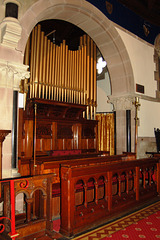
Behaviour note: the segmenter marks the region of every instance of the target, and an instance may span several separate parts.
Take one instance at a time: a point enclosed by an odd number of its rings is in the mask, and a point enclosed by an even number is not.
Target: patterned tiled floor
[[[148,240],[158,239],[159,238],[160,240],[160,211],[160,202],[157,203],[152,205],[134,213],[127,216],[116,221],[99,228],[80,236],[76,238],[73,239],[76,240],[99,240],[99,239],[103,240],[112,239],[116,240],[131,239],[135,240],[137,239],[144,238]],[[146,222],[153,222],[151,223],[156,222],[156,227],[152,227],[151,232],[148,231],[148,229]],[[141,233],[139,237],[134,233],[138,233],[137,229],[135,232],[135,223],[138,227],[136,228],[139,229],[139,227],[137,224],[140,222]],[[142,225],[146,227],[144,229],[147,229],[147,233],[144,233],[144,230],[142,230]],[[154,239],[153,235],[151,238],[151,233],[153,233],[155,229],[156,232],[155,237]],[[150,217],[149,221],[148,220]]]

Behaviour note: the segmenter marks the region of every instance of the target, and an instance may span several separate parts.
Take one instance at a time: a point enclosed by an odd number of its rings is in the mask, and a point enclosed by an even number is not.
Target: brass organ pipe
[[[84,37],[80,36],[80,47],[84,46],[83,45],[83,38]]]
[[[52,70],[52,65],[53,55],[52,57],[53,53],[53,44],[54,43],[50,42],[50,49],[49,64],[49,91],[48,96],[49,94],[48,99],[51,99],[51,95],[52,85],[52,74],[53,68]]]
[[[62,92],[62,58],[63,52],[62,54],[63,49],[63,45],[61,42],[60,46],[60,50],[59,61],[59,101],[61,101],[61,98],[62,94],[61,96]]]
[[[86,39],[86,35],[83,35],[83,39],[82,43],[83,41],[84,51],[84,63],[83,67],[84,71],[83,70],[83,75],[84,83],[83,81],[84,89],[84,93],[83,94],[84,98],[83,96],[84,102],[85,105],[86,103],[86,90],[87,86],[86,88],[87,81],[87,77],[86,79],[87,73],[86,74],[87,70],[86,69],[87,65],[87,52]],[[83,117],[85,118],[85,110],[83,113]]]
[[[30,36],[27,41],[25,52],[24,59],[24,63],[25,65],[29,65],[29,59],[30,45]]]
[[[71,102],[74,103],[74,66],[75,68],[74,63],[74,51],[72,51],[71,54],[71,64],[72,68],[71,73],[71,84],[72,94],[72,98]]]
[[[64,100],[66,103],[67,99],[67,93],[68,93],[67,89],[68,85],[67,87],[68,79],[68,45],[66,45],[65,48],[65,72],[64,81],[65,95],[65,100]]]
[[[57,88],[57,81],[58,67],[58,48],[60,47],[56,46],[56,50],[55,48],[56,52],[55,57],[55,82],[54,95],[54,100],[56,100]]]
[[[77,103],[78,99],[78,81],[76,80],[77,70],[77,62],[78,58],[77,51],[74,51],[74,79],[73,77],[74,85],[74,103]]]
[[[27,41],[25,52],[24,59],[24,64],[29,66],[30,54],[30,35]],[[24,110],[25,110],[27,95],[27,93],[28,87],[27,88],[26,90],[24,86],[24,103],[23,101]],[[25,79],[24,81],[24,85],[28,86],[28,82],[28,79]]]
[[[75,70],[75,65],[76,67],[75,63],[76,55],[75,56],[75,51],[72,51],[72,96],[73,96],[72,100],[73,98],[72,103],[75,103],[75,98],[76,86],[76,82],[75,73],[76,75]]]
[[[41,36],[40,49],[40,59],[39,74],[39,98],[41,98],[41,94],[42,84],[43,79],[42,81],[43,71],[42,73],[43,69],[43,56],[44,42],[44,32],[41,32]]]
[[[73,58],[72,55],[72,51],[70,51],[70,67],[69,65],[70,71],[70,77],[69,75],[70,79],[70,102],[72,102],[72,71],[71,66],[73,66],[73,61],[72,63]]]
[[[59,101],[61,101],[61,97],[62,87],[62,51],[63,47],[61,42],[60,46],[60,50],[59,61],[59,97],[58,95],[59,99],[58,97]]]
[[[57,102],[59,99],[59,91],[60,77],[60,48],[58,45],[57,58]]]
[[[34,83],[36,76],[36,49],[37,35],[37,27],[36,25],[35,30],[34,45],[34,50],[33,63],[34,67],[33,68],[33,82],[32,95],[33,99],[35,97],[35,93],[34,95],[35,91],[35,83]]]
[[[53,44],[53,48],[52,61],[52,68],[51,66],[52,74],[52,81],[51,79],[52,88],[51,99],[53,100],[54,95],[55,81],[55,63],[56,55],[55,57],[56,53],[56,48],[55,44]]]
[[[45,99],[47,99],[48,95],[48,90],[49,86],[48,88],[49,80],[49,70],[50,62],[49,64],[50,58],[50,40],[48,40],[47,43],[47,55],[46,70],[46,80],[45,84],[46,84],[45,88],[46,90]]]
[[[75,51],[76,60],[75,62],[76,68],[75,66],[76,72],[76,79],[75,77],[76,83],[76,103],[79,103],[79,69],[80,71],[79,66],[79,50]]]
[[[39,24],[37,27],[37,39],[36,43],[37,43],[36,53],[36,57],[35,72],[35,77],[34,82],[35,88],[35,92],[34,94],[36,95],[34,95],[37,99],[38,91],[38,87],[39,77],[39,73],[40,57],[40,39],[41,31],[41,27]]]
[[[81,51],[81,94],[80,92],[81,96],[81,104],[84,104],[83,91],[84,93],[84,46],[82,46]]]
[[[90,61],[90,98],[91,102],[90,111],[90,117],[92,121],[93,117],[93,86],[94,88],[93,83],[93,78],[94,80],[93,75],[94,77],[93,72],[94,74],[93,69],[93,62],[94,64],[93,59],[93,41],[91,38],[91,46]]]
[[[75,93],[74,95],[75,91],[74,88],[75,90],[74,86],[76,83],[77,82],[73,80],[76,80],[74,79],[75,71],[75,53],[76,52],[72,51],[72,67],[73,65],[72,74],[72,103],[75,103]]]
[[[75,75],[76,89],[76,103],[78,103],[79,99],[79,91],[78,93],[79,87],[79,65],[78,67],[79,61],[79,50],[75,51],[75,58],[76,56],[75,64],[76,74]]]
[[[46,61],[47,47],[47,38],[45,35],[44,40],[44,47],[43,62],[43,71],[42,86],[42,98],[44,98],[45,89],[45,85],[46,73]]]
[[[34,41],[35,31],[35,27],[32,32],[31,41],[31,53],[30,68],[30,98],[32,98],[32,94],[33,84],[33,75],[34,63],[33,65],[34,61]]]
[[[64,89],[65,83],[64,85],[65,71],[65,52],[66,54],[65,50],[66,50],[65,44],[65,40],[63,40],[62,51],[62,102],[64,99]]]
[[[45,36],[44,38],[44,33],[40,31],[40,24],[32,31],[32,39],[30,67],[32,69],[31,73],[30,86],[30,97],[40,97],[48,99],[63,101],[68,101],[74,103],[82,104],[86,104],[92,106],[91,109],[87,107],[87,118],[95,116],[96,94],[96,46],[93,42],[90,37],[85,35],[82,37],[80,37],[80,46],[79,50],[75,51],[68,50],[68,46],[65,44],[65,40],[61,43],[60,47],[53,45]],[[37,95],[37,88],[40,89]],[[94,115],[93,112],[93,106],[94,108]],[[27,53],[25,57],[27,59]]]
[[[71,68],[70,70],[71,66],[71,52],[69,49],[68,54],[69,52],[68,63],[68,102],[72,101],[71,100]]]
[[[89,109],[90,99],[89,92],[90,78],[90,38],[91,37],[87,36],[87,106],[88,104],[87,109],[87,119],[89,119]]]
[[[69,73],[70,85],[69,89],[70,87],[70,97],[69,101],[72,102],[72,75],[71,66],[73,66],[72,63],[73,65],[72,60],[72,51],[70,51],[70,60]]]
[[[70,71],[69,67],[70,65],[70,50],[68,50],[68,57],[67,72],[67,77],[66,86],[67,90],[66,97],[66,101],[69,102],[70,96],[70,89],[69,91],[70,83],[70,77],[69,79]]]
[[[81,72],[82,74],[81,70],[82,72],[81,58],[81,48],[79,51],[78,57],[79,56],[78,60],[79,64],[78,65],[79,69],[78,80],[79,78],[79,82],[78,91],[79,89],[78,96],[78,102],[80,105],[81,101]]]
[[[74,79],[75,85],[74,90],[75,88],[75,103],[78,103],[78,89],[79,85],[78,87],[79,83],[79,72],[78,63],[79,55],[79,51],[74,51],[75,59],[75,74]]]
[[[79,88],[80,92],[79,91],[80,99],[79,103],[81,103],[79,104],[83,103],[83,96],[82,92],[83,88],[83,37],[80,37],[80,45],[81,59],[81,63],[80,61],[81,66],[80,73],[81,77],[79,78],[80,84],[80,90]]]
[[[84,75],[83,79],[84,77],[84,85],[83,83],[84,87],[84,104],[86,104],[86,78],[87,80],[86,75],[86,61],[87,63],[86,59],[87,53],[87,48],[85,43],[84,48],[84,63],[83,67],[84,65],[84,70],[83,75],[84,73],[83,77]]]

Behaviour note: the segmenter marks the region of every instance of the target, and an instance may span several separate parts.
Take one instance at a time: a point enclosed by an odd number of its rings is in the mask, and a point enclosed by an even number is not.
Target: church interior
[[[0,239],[26,240],[45,239],[71,239],[87,231],[119,217],[159,201],[160,185],[160,72],[160,4],[158,0],[135,0],[131,1],[123,0],[18,0],[0,0],[0,110],[1,114],[0,123]],[[59,232],[54,231],[53,224],[59,220]]]

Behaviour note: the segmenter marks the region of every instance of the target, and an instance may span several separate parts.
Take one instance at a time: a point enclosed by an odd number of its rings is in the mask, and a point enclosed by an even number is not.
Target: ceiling
[[[136,13],[136,14],[140,16],[145,20],[149,22],[154,25],[159,26],[160,26],[160,0],[118,0],[118,2],[119,2],[125,6],[129,9]]]

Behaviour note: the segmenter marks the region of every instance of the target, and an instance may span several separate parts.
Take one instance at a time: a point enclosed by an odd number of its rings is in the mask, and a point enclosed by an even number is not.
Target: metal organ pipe
[[[50,100],[68,102],[78,104],[83,104],[87,105],[87,111],[83,114],[89,119],[95,119],[96,105],[96,45],[90,37],[86,35],[80,37],[80,44],[79,49],[75,51],[69,50],[64,39],[60,46],[56,45],[49,40],[47,38],[41,30],[40,24],[33,29],[31,36],[31,41],[29,40],[26,46],[25,57],[25,64],[30,64],[29,98],[41,98]],[[31,46],[29,48],[29,42]]]

